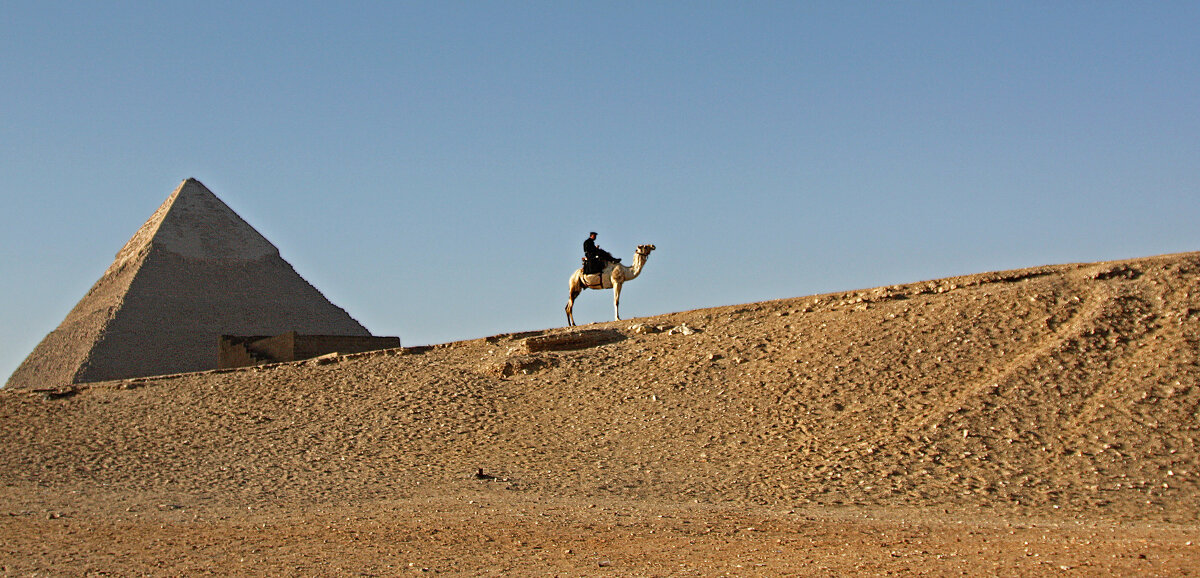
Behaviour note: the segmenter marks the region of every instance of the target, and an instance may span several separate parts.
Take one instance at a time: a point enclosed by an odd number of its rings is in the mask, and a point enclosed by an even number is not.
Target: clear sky
[[[636,244],[657,244],[642,277],[625,286],[621,313],[633,317],[1053,263],[1112,260],[1200,249],[1200,3],[1087,1],[807,2],[171,2],[77,2],[6,0],[0,11],[0,383],[59,322],[109,265],[118,250],[184,178],[196,177],[275,244],[298,272],[377,335],[398,335],[410,346],[564,325],[567,276],[578,265],[586,232],[596,230],[600,245],[630,262]],[[575,308],[580,323],[611,319],[611,292],[586,292]]]

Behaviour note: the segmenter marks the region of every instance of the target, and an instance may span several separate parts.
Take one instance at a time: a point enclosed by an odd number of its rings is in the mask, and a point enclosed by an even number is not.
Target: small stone
[[[310,359],[302,363],[312,366],[320,366],[324,365],[335,364],[340,361],[340,355],[335,352]]]

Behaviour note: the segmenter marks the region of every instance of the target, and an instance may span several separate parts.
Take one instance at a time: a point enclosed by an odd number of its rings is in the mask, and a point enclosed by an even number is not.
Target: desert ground
[[[453,575],[472,576],[849,576],[853,575],[1200,576],[1200,252],[1114,262],[1047,266],[564,328],[243,369],[0,391],[0,574],[19,576],[146,575],[333,576]]]

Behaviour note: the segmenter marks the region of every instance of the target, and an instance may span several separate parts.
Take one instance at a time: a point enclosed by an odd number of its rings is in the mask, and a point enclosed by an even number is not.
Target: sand
[[[1193,575],[1200,569],[1200,382],[1200,253],[1117,262],[1050,266],[450,343],[238,370],[0,392],[0,571],[14,575],[394,575],[398,574],[615,576],[722,575]],[[582,348],[543,350],[547,339]]]

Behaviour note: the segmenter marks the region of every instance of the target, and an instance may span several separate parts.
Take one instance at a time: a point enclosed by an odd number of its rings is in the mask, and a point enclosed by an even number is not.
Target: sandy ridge
[[[568,333],[566,328],[242,370],[109,382],[52,391],[0,391],[0,530],[19,569],[84,566],[39,551],[28,535],[60,536],[57,547],[92,558],[116,530],[134,538],[106,568],[169,574],[183,569],[268,575],[288,564],[339,573],[389,573],[399,567],[472,576],[504,572],[625,575],[846,573],[854,572],[1042,574],[1063,566],[1082,574],[1182,575],[1200,559],[1192,540],[1200,513],[1200,253],[1106,263],[1053,266],[678,313],[584,327],[611,332],[615,339],[582,350],[530,352],[526,339]],[[244,539],[253,524],[265,524],[254,540],[259,566],[241,566],[203,546]],[[135,556],[162,525],[176,541]],[[377,554],[356,558],[344,531]]]

